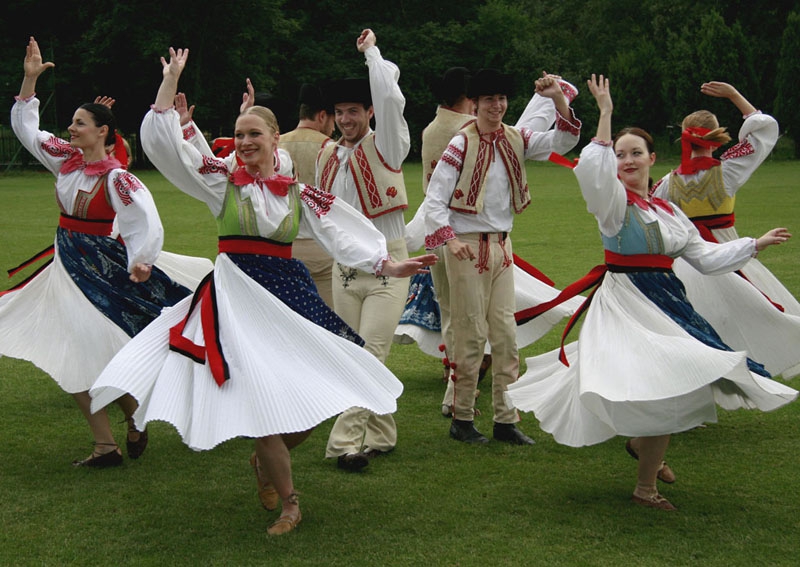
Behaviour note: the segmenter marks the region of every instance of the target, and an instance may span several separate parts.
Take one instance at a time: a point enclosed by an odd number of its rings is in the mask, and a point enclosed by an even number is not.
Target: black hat
[[[466,95],[470,78],[470,70],[464,67],[452,67],[445,71],[441,78],[437,78],[433,85],[432,89],[434,94],[438,100],[447,102],[450,106],[461,97]]]
[[[372,105],[371,93],[368,79],[354,78],[348,78],[331,82],[327,90],[327,95],[331,104],[350,102],[355,102],[362,103],[368,106]]]
[[[476,98],[483,95],[487,95],[502,94],[508,96],[512,96],[513,92],[513,79],[510,75],[502,73],[495,69],[480,69],[470,80],[467,95],[470,98]]]
[[[320,87],[306,83],[301,85],[298,98],[299,104],[308,106],[312,111],[316,112],[324,110],[328,112],[329,114],[333,112],[333,104],[328,100]]]

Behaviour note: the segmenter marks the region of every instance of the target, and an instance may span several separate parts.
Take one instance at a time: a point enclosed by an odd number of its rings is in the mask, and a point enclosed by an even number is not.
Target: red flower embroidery
[[[387,196],[391,198],[393,198],[397,196],[397,190],[394,186],[390,186],[386,191]]]
[[[458,200],[462,199],[464,194],[462,190],[460,189],[456,189],[454,193],[454,197]]]

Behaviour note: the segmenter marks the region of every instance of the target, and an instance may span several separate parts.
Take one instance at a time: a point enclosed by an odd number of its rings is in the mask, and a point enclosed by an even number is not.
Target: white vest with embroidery
[[[407,209],[408,203],[402,170],[392,168],[386,164],[376,146],[374,133],[370,133],[359,144],[348,159],[350,172],[357,189],[363,212],[368,218],[375,218],[393,211]],[[320,189],[330,192],[340,167],[339,153],[342,141],[335,144],[329,144],[320,152],[317,162],[317,167],[321,168]]]
[[[492,146],[486,143],[481,144],[477,126],[474,121],[459,132],[465,136],[464,160],[458,181],[450,202],[450,209],[469,214],[478,214],[483,210],[486,176],[491,162]],[[520,132],[516,129],[503,124],[503,131],[497,138],[494,148],[505,167],[510,185],[510,195],[511,205],[515,213],[520,214],[529,204],[531,199],[527,183],[527,177],[524,165],[524,141]]]

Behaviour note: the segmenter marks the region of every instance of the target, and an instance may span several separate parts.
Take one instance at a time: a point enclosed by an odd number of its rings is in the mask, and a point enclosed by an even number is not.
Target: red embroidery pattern
[[[47,140],[41,143],[42,149],[50,155],[57,158],[64,158],[69,157],[78,151],[64,140],[51,135]]]
[[[753,154],[755,150],[749,140],[746,138],[723,153],[720,158],[722,161],[733,158],[741,158]]]
[[[335,200],[335,196],[327,192],[312,186],[303,184],[300,195],[301,199],[315,214],[319,218],[329,213],[333,203]]]
[[[362,174],[363,179],[367,195],[369,199],[371,207],[376,208],[382,206],[382,199],[367,159],[366,154],[362,146],[359,146],[355,151],[354,156],[358,167],[357,168]]]
[[[183,129],[183,138],[184,140],[188,140],[195,136],[196,135],[196,131],[193,123],[191,123]]]
[[[443,161],[455,169],[460,171],[463,166],[464,154],[463,150],[453,145],[448,145],[440,160]]]
[[[506,137],[503,137],[497,140],[501,151],[499,152],[505,163],[510,178],[516,180],[521,180],[522,176],[521,165],[518,159],[510,159],[506,160],[505,156],[515,156],[514,152],[510,142]],[[527,191],[527,186],[521,189],[523,196]]]
[[[575,136],[579,136],[580,132],[580,122],[576,125],[560,115],[559,113],[555,113],[557,114],[555,126],[557,130],[560,130],[566,132]]]
[[[494,146],[490,143],[480,140],[478,152],[472,178],[470,181],[469,192],[466,199],[465,204],[470,207],[474,207],[481,189],[481,183],[484,178],[494,152]]]
[[[137,178],[128,172],[121,172],[114,180],[114,187],[124,206],[129,206],[132,202],[131,194],[138,190],[143,188],[143,186]]]
[[[201,175],[216,174],[220,173],[226,175],[228,174],[228,169],[223,160],[203,155],[203,165],[197,170]]]
[[[397,196],[397,190],[394,186],[390,186],[386,191],[387,197],[388,195],[391,199]]]
[[[463,195],[463,191],[461,189],[457,188],[454,193],[454,197],[458,200],[462,199]]]
[[[339,167],[338,148],[334,148],[334,150],[324,167],[320,177],[320,181],[323,189],[330,190]]]
[[[530,129],[526,128],[521,128],[519,131],[522,136],[523,140],[523,154],[528,149],[530,141],[532,137],[533,133]]]
[[[448,241],[456,237],[456,236],[453,230],[450,226],[439,227],[433,234],[425,236],[425,248],[429,250],[435,249],[444,244]]]

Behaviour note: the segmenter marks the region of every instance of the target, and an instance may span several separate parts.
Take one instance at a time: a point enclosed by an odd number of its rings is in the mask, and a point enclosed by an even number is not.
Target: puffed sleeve
[[[128,271],[137,263],[154,264],[162,248],[164,235],[162,224],[151,193],[137,177],[124,169],[116,169],[108,174],[108,183],[107,192],[112,206],[117,214],[116,221],[120,235],[125,243],[128,256]]]
[[[617,168],[616,159],[612,146],[593,141],[582,150],[578,165],[573,169],[587,205],[587,210],[596,217],[601,233],[607,236],[615,236],[620,230],[625,217],[627,202],[624,187],[617,178]]]
[[[771,116],[757,111],[746,118],[739,132],[739,142],[728,150],[721,156],[723,181],[727,193],[732,196],[746,183],[755,171],[768,156],[777,142],[779,135],[779,129],[777,121]]]
[[[329,193],[310,185],[300,184],[300,197],[303,204],[300,223],[300,228],[309,232],[328,254],[340,263],[374,273],[380,273],[384,262],[389,259],[385,238],[366,217],[342,200]]]
[[[158,111],[152,109],[146,114],[141,127],[141,142],[147,156],[160,172],[173,184],[186,193],[206,203],[214,216],[218,215],[221,210],[227,186],[229,169],[223,160],[201,153],[193,143],[185,140],[180,126],[178,113],[174,110]]]
[[[369,72],[369,80],[374,112],[376,145],[381,155],[388,165],[395,169],[399,169],[407,156],[410,148],[410,137],[408,125],[403,115],[405,100],[398,83],[400,71],[394,63],[384,60],[377,46],[372,46],[365,51],[366,62]]]
[[[45,167],[54,175],[58,175],[60,169],[63,162],[79,150],[73,147],[65,140],[59,138],[48,132],[39,130],[39,100],[35,96],[25,100],[20,99],[13,105],[11,113],[11,125],[15,134],[25,149],[29,152]]]
[[[563,154],[573,149],[580,139],[581,121],[576,118],[570,107],[570,116],[566,117],[555,111],[555,128],[547,131],[534,131],[527,128],[519,129],[525,142],[525,159],[543,161],[548,159],[552,152]]]
[[[734,271],[743,267],[756,253],[756,242],[754,238],[746,237],[722,243],[714,243],[706,241],[702,238],[694,225],[678,207],[673,206],[674,213],[683,223],[689,231],[689,242],[680,256],[698,271],[707,275],[718,275]]]
[[[430,180],[427,193],[423,203],[424,207],[425,237],[425,249],[432,250],[439,247],[456,236],[451,224],[449,205],[463,166],[465,139],[462,134],[456,134],[449,143],[436,166]]]

